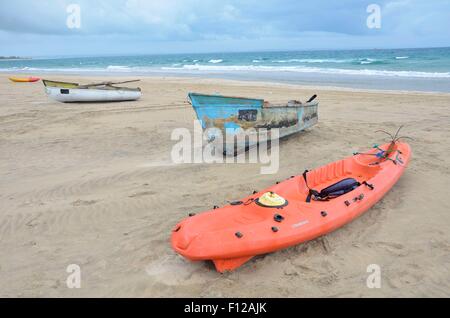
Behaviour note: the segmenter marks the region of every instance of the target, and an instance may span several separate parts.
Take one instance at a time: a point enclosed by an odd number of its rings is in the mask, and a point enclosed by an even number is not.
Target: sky
[[[31,57],[40,56],[82,56],[144,54],[219,52],[336,49],[436,47],[450,46],[450,0],[307,0],[84,0],[15,0],[11,1],[0,1],[0,56],[14,55]],[[374,11],[367,11],[370,4],[377,4],[380,10],[379,28],[368,28],[367,20],[373,21]],[[81,11],[71,11],[76,4]]]

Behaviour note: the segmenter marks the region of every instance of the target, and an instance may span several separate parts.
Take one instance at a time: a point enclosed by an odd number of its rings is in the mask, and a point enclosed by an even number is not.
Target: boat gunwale
[[[263,100],[265,99],[257,98],[242,97],[236,96],[227,96],[216,94],[218,95],[210,94],[192,93],[188,93],[188,96],[191,101],[192,101],[191,96],[193,95],[207,97],[216,97],[223,98],[236,99],[249,100],[263,102],[263,103],[267,101]]]
[[[97,90],[104,91],[121,91],[138,92],[142,92],[141,88],[116,87],[117,86],[106,86],[102,87],[100,86],[82,87],[77,87],[79,86],[73,87],[53,86],[47,86],[46,84],[46,88],[53,89],[60,89],[81,90],[89,90],[93,91]],[[66,84],[74,84],[72,83],[63,83]]]
[[[290,108],[288,109],[297,108],[311,107],[315,107],[319,106],[319,102],[314,102],[316,103],[309,103],[297,105],[292,105],[292,106],[285,104],[287,105],[275,105],[271,104],[266,106],[263,106],[264,109],[283,108]]]
[[[214,95],[205,94],[197,93],[188,93],[188,97],[191,104],[194,108],[197,107],[247,107],[244,105],[194,105],[191,96],[193,95],[197,96],[210,97],[214,97],[234,99],[238,99],[255,101],[262,102],[262,109],[285,108],[292,108],[315,107],[319,106],[319,102],[317,101],[311,103],[307,103],[296,105],[291,106],[287,104],[282,105],[278,104],[272,104],[264,99],[253,98],[243,97],[232,96]]]
[[[50,80],[42,79],[42,81],[46,87],[54,87],[56,88],[60,86],[48,86],[47,83],[51,83],[60,84],[69,85],[80,86],[80,84],[78,83],[66,82],[58,81],[54,81]]]

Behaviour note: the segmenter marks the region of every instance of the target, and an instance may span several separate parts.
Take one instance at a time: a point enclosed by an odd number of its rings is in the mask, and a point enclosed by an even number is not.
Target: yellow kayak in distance
[[[20,83],[30,83],[37,82],[41,79],[36,77],[21,78],[13,77],[8,78],[13,82]]]

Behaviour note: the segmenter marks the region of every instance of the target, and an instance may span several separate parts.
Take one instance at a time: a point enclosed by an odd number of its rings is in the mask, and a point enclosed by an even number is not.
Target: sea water
[[[450,92],[450,48],[423,48],[421,49],[383,49],[361,50],[337,50],[270,52],[226,53],[181,54],[129,56],[66,57],[50,58],[45,57],[20,60],[0,60],[0,72],[13,72],[31,74],[52,73],[119,75],[137,76],[142,75],[163,75],[212,77],[247,80],[257,80],[319,86],[323,85],[356,88]]]

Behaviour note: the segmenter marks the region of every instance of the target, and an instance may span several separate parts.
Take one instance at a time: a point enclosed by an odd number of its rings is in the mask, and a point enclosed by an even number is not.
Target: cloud
[[[309,1],[286,0],[281,2],[274,0],[163,0],[101,0],[97,1],[77,0],[35,1],[31,0],[17,0],[13,2],[2,1],[0,5],[0,29],[13,32],[45,34],[72,34],[76,33],[97,35],[118,33],[125,34],[144,34],[148,38],[173,40],[178,39],[209,38],[213,35],[243,37],[291,35],[306,31],[324,31],[348,34],[363,34],[368,31],[365,26],[366,12],[366,4],[358,0],[334,1],[317,0]],[[82,29],[76,31],[66,28],[67,6],[72,3],[80,4],[82,16]]]
[[[343,0],[339,1],[327,0],[304,1],[292,0],[105,0],[16,0],[14,1],[0,1],[0,31],[3,31],[0,40],[4,42],[18,37],[41,40],[46,39],[49,43],[56,37],[65,38],[69,36],[80,45],[86,45],[102,39],[111,45],[114,41],[132,43],[165,43],[231,41],[254,43],[259,41],[270,49],[273,39],[295,43],[302,40],[308,40],[312,48],[327,45],[331,47],[340,45],[342,37],[354,40],[354,46],[361,42],[368,43],[373,40],[373,48],[382,46],[381,38],[385,41],[385,46],[402,42],[406,38],[414,45],[414,36],[419,44],[429,42],[430,46],[436,43],[450,43],[448,11],[450,13],[450,2],[446,0],[429,1],[425,0]],[[375,2],[382,7],[382,28],[378,30],[368,29],[366,23],[367,16],[366,7]],[[81,6],[82,29],[69,29],[66,24],[67,16],[67,6],[73,3]],[[315,38],[312,34],[322,34]],[[318,43],[326,39],[327,43]],[[114,44],[119,47],[120,43]]]

